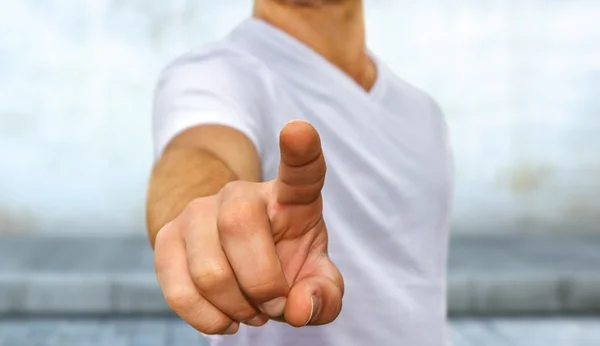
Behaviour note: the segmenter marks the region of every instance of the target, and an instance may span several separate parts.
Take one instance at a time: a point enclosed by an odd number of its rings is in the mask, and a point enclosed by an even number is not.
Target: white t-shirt
[[[211,345],[220,346],[398,346],[441,346],[447,344],[446,323],[446,261],[453,174],[451,155],[443,116],[433,99],[400,79],[381,63],[377,62],[378,78],[371,91],[367,92],[340,70],[309,48],[287,34],[258,19],[249,19],[224,39],[180,57],[163,72],[157,89],[154,118],[155,152],[158,156],[167,143],[182,130],[201,124],[222,124],[241,131],[254,143],[261,157],[264,180],[276,179],[279,159],[278,134],[289,120],[302,119],[314,125],[320,134],[329,172],[323,192],[325,218],[328,225],[330,256],[344,276],[346,289],[342,314],[335,322],[327,326],[296,329],[281,323],[271,322],[260,328],[242,326],[237,336],[210,337]]]

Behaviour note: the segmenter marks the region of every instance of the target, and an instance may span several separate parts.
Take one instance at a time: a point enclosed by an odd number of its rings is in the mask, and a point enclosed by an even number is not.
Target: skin
[[[296,327],[327,324],[335,320],[341,311],[344,286],[342,275],[329,258],[327,251],[327,228],[322,215],[321,191],[325,181],[326,165],[319,135],[311,125],[302,121],[294,121],[283,127],[280,136],[281,161],[277,180],[261,182],[260,159],[251,141],[238,131],[222,126],[205,125],[189,129],[172,140],[154,166],[149,184],[147,200],[147,222],[149,239],[154,249],[156,274],[167,303],[184,321],[205,334],[236,334],[241,322],[258,328],[273,319]],[[374,84],[375,68],[365,52],[363,12],[361,0],[332,1],[318,0],[295,1],[256,0],[254,15],[289,33],[326,58],[367,90]]]

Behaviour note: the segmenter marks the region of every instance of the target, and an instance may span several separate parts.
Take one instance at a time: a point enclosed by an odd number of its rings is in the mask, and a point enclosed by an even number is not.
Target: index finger
[[[292,121],[283,128],[280,135],[280,146],[281,158],[278,178],[276,183],[277,201],[281,204],[310,204],[319,198],[322,189],[324,185],[326,173],[326,164],[321,145],[320,136],[314,127],[305,121]]]

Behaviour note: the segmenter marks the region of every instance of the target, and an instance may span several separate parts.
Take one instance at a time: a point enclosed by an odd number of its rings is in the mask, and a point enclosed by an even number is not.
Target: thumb
[[[284,317],[287,323],[295,327],[302,327],[308,325],[324,325],[332,322],[337,318],[341,311],[344,291],[344,285],[342,275],[326,254],[320,254],[314,264],[317,267],[310,271],[310,275],[302,277],[302,272],[289,291]]]
[[[281,157],[279,171],[279,175],[276,183],[277,199],[278,203],[283,204],[310,204],[319,198],[324,184],[326,172],[326,165],[321,146],[320,136],[314,127],[308,123],[303,121],[292,121],[283,128],[280,135],[280,147]]]

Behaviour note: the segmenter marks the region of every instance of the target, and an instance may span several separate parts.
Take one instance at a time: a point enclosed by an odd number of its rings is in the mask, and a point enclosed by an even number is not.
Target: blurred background
[[[600,345],[600,319],[594,318],[600,309],[600,0],[422,0],[418,1],[366,0],[369,47],[401,77],[433,95],[446,113],[455,150],[457,173],[449,295],[455,345]],[[63,340],[61,345],[80,344],[78,340],[96,340],[97,344],[128,345],[142,335],[195,335],[167,316],[160,297],[153,280],[150,250],[144,239],[144,194],[152,160],[150,129],[151,102],[158,73],[173,58],[193,48],[224,36],[251,13],[251,0],[204,1],[200,0],[149,1],[145,0],[10,0],[0,3],[0,265],[0,337],[0,345],[44,345],[47,340]],[[98,314],[113,316],[100,321],[90,316]]]

